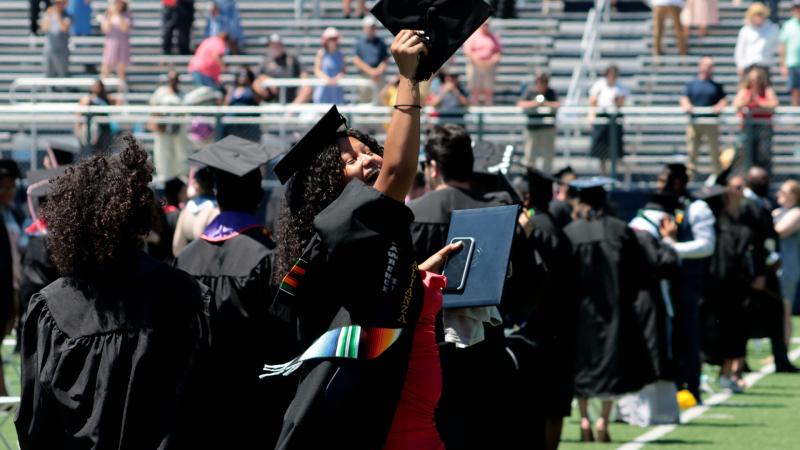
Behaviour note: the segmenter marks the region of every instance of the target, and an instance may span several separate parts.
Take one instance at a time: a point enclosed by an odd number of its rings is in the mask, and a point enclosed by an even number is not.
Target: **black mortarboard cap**
[[[571,195],[576,197],[582,202],[594,207],[603,207],[607,202],[607,192],[605,189],[606,186],[615,184],[615,180],[604,177],[592,177],[594,178],[581,179],[573,181],[569,185]]]
[[[18,165],[15,160],[7,159],[2,159],[0,162],[0,176],[16,178],[21,178],[21,172]]]
[[[78,156],[82,150],[80,144],[76,141],[74,142],[60,141],[50,141],[48,144],[48,154],[57,167],[74,163]]]
[[[46,197],[49,193],[51,189],[51,184],[54,179],[64,174],[67,170],[67,166],[59,166],[61,167],[50,169],[45,169],[30,171],[27,175],[27,195],[33,198],[38,199]]]
[[[275,167],[274,171],[283,185],[297,172],[309,164],[314,155],[320,151],[326,144],[332,140],[339,128],[346,124],[346,120],[339,112],[334,104],[330,109],[285,155]]]
[[[518,193],[504,173],[502,169],[506,162],[504,160],[506,156],[503,148],[488,142],[481,141],[476,143],[473,148],[473,153],[474,157],[472,183],[474,189],[484,194],[502,192],[508,193],[513,203],[521,203],[522,201]]]
[[[257,169],[262,165],[268,162],[270,158],[268,153],[262,145],[236,136],[230,135],[219,141],[211,144],[190,156],[190,160],[221,171],[227,172],[236,176],[241,177]]]
[[[567,166],[561,169],[554,173],[554,177],[558,180],[559,180],[563,177],[568,174],[576,174],[576,173],[573,168],[569,165],[567,165]]]
[[[383,25],[395,35],[404,29],[423,30],[428,48],[428,54],[421,57],[415,80],[428,80],[463,44],[493,13],[492,7],[483,0],[380,0],[373,8],[371,12]]]
[[[550,201],[552,198],[553,188],[553,184],[557,181],[556,178],[549,174],[534,168],[527,168],[528,185],[529,191],[532,198],[535,197]]]
[[[680,204],[680,200],[678,196],[672,193],[664,192],[657,192],[652,194],[645,206],[645,209],[651,209],[663,211],[671,214],[679,208]]]

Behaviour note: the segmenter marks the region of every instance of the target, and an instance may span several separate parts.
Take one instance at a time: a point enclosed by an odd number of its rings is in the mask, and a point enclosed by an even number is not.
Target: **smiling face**
[[[368,185],[372,186],[377,179],[381,169],[383,160],[381,156],[375,153],[365,144],[354,137],[343,137],[338,140],[338,145],[341,152],[341,157],[344,164],[343,177],[344,186],[354,179],[359,179]]]

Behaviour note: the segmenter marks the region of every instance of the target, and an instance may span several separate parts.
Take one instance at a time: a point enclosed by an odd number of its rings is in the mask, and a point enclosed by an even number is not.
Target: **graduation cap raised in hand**
[[[336,134],[340,128],[346,124],[346,120],[339,112],[334,104],[330,109],[283,157],[279,163],[275,166],[274,170],[281,183],[285,184],[296,172],[309,165],[315,154],[319,152]]]
[[[421,56],[415,79],[420,81],[429,79],[493,13],[493,8],[483,0],[380,0],[373,8],[371,12],[395,36],[403,29],[421,30],[429,53]]]

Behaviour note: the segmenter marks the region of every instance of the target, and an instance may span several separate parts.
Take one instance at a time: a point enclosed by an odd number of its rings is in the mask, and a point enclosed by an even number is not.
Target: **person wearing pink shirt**
[[[189,62],[188,69],[196,86],[207,86],[216,89],[221,89],[221,83],[220,76],[225,68],[223,58],[229,47],[229,38],[227,34],[223,32],[205,39],[201,43],[197,48],[194,55]]]
[[[487,20],[464,44],[464,50],[469,60],[467,67],[468,86],[471,92],[471,97],[476,105],[480,105],[482,100],[484,105],[489,106],[493,105],[493,88],[496,78],[496,68],[501,58],[502,47],[498,36],[491,31]]]

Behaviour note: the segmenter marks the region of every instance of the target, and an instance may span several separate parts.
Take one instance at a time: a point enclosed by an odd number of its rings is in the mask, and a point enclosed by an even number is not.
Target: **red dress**
[[[424,288],[424,302],[422,312],[416,326],[405,382],[394,418],[383,449],[388,450],[444,450],[444,445],[439,436],[434,420],[434,412],[442,393],[442,378],[438,347],[435,331],[435,319],[442,306],[442,288],[446,286],[446,280],[444,276],[424,271],[420,271]]]

